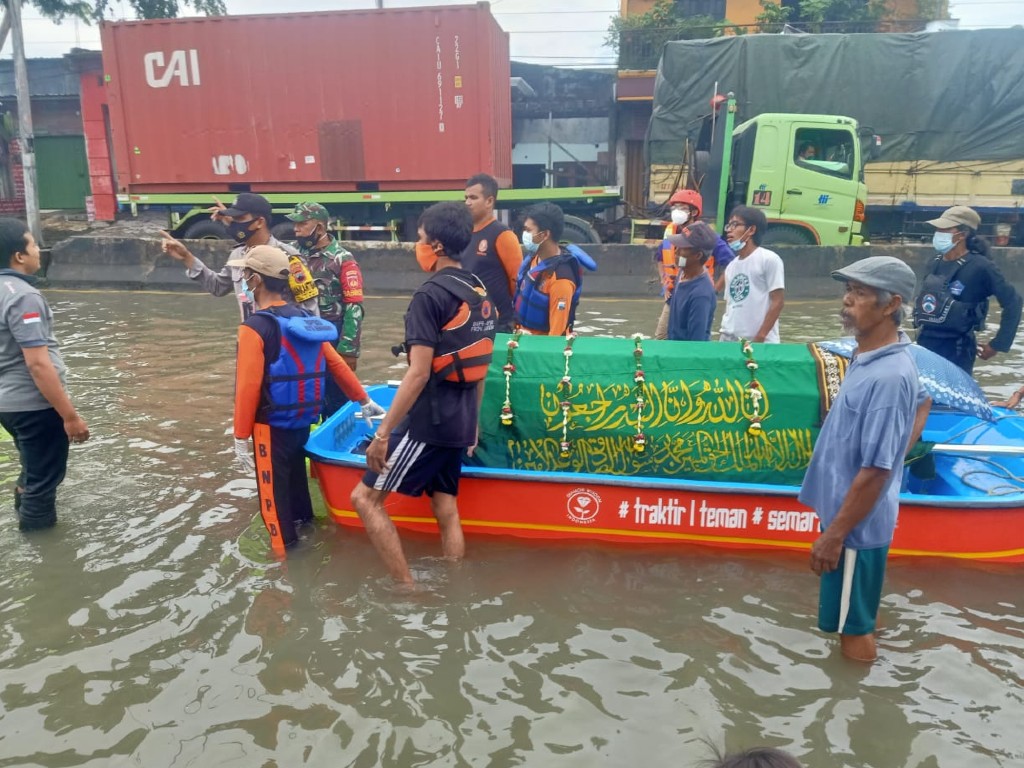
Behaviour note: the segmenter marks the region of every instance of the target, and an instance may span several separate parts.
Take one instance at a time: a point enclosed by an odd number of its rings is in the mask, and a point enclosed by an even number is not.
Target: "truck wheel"
[[[188,226],[185,230],[183,235],[183,239],[228,239],[228,234],[226,228],[221,224],[212,220],[201,220]]]
[[[271,231],[271,235],[278,240],[285,242],[292,242],[296,240],[293,222],[287,221],[272,226]]]
[[[562,238],[563,241],[579,244],[594,243],[601,243],[600,237],[594,228],[587,222],[583,219],[572,215],[567,215],[563,218],[565,220]]]
[[[762,245],[767,247],[783,245],[816,245],[813,235],[808,231],[800,227],[788,225],[777,225],[769,228],[762,239]]]
[[[711,167],[711,152],[704,150],[696,150],[693,155],[693,164],[689,171],[690,182],[687,186],[694,189],[698,189],[703,185],[705,178]]]

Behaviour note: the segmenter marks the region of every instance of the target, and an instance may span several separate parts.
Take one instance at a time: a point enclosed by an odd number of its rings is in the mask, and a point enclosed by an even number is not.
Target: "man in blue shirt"
[[[696,222],[682,227],[679,233],[665,238],[675,249],[677,262],[681,270],[669,303],[669,315],[667,338],[671,340],[709,341],[717,300],[715,288],[705,266],[719,238],[706,223]]]
[[[922,395],[917,368],[907,348],[911,341],[899,329],[916,289],[914,272],[903,262],[892,257],[868,257],[832,273],[833,278],[846,282],[841,314],[844,329],[853,333],[858,346],[841,388],[823,424],[798,498],[816,511],[823,531],[811,548],[810,568],[821,577],[819,604],[819,628],[827,632],[839,632],[843,655],[858,661],[874,661],[876,654],[874,633],[888,551],[896,524],[903,460],[909,445],[920,435],[931,401]]]

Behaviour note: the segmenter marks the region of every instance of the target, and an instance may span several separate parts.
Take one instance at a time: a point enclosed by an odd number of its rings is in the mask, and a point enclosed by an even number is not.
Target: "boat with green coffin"
[[[817,517],[795,498],[822,422],[836,396],[853,349],[850,341],[779,345],[656,341],[646,339],[498,336],[480,414],[480,442],[473,458],[465,462],[458,499],[466,534],[497,534],[549,540],[586,540],[650,545],[700,544],[733,549],[807,551],[818,533]],[[925,350],[912,346],[927,390],[935,401],[922,439],[903,471],[900,516],[891,552],[895,556],[943,557],[983,561],[1024,562],[1024,419],[1015,413],[990,407],[972,379]],[[364,451],[372,432],[357,418],[358,408],[346,407],[313,433],[306,449],[332,517],[344,525],[360,525],[347,497],[365,469]],[[427,500],[391,495],[387,511],[399,528],[437,530]],[[395,384],[368,388],[372,397],[387,408],[395,391]]]

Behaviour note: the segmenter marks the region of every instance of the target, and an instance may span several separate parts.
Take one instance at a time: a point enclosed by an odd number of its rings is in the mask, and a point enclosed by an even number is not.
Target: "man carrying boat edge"
[[[414,582],[397,531],[383,504],[392,491],[415,497],[427,493],[441,532],[442,553],[448,560],[462,559],[465,547],[457,503],[463,449],[472,455],[478,436],[478,414],[488,365],[491,361],[497,313],[480,278],[461,268],[461,257],[472,236],[472,217],[464,204],[436,203],[422,212],[415,258],[422,269],[432,275],[414,294],[405,317],[405,340],[402,346],[407,352],[409,365],[388,411],[366,449],[367,471],[351,493],[351,501],[372,543],[397,583],[409,586]]]

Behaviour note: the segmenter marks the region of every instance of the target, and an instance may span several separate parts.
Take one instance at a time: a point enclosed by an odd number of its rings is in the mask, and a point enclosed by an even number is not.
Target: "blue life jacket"
[[[275,307],[254,313],[254,317],[265,316],[275,321],[278,350],[275,360],[268,360],[263,385],[263,395],[257,419],[272,426],[293,429],[308,427],[318,419],[323,404],[325,379],[327,372],[326,358],[323,349],[323,343],[336,341],[338,334],[337,328],[331,323],[297,308],[285,307]],[[274,351],[267,335],[262,334],[264,339],[264,350]],[[302,314],[291,314],[296,311]]]
[[[591,257],[574,244],[569,244],[556,256],[542,261],[532,268],[530,266],[532,259],[525,259],[519,271],[514,302],[517,323],[527,329],[547,333],[550,328],[549,314],[550,296],[539,289],[539,282],[545,272],[554,273],[561,265],[569,265],[572,269],[575,288],[571,301],[568,326],[570,329],[574,323],[575,314],[582,291],[582,272],[581,265],[592,271],[598,267]]]

